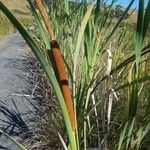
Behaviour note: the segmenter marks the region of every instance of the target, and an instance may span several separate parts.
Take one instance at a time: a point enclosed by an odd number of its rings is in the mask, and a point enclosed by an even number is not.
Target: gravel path
[[[23,65],[21,61],[27,50],[26,49],[25,42],[22,38],[18,33],[16,33],[11,35],[7,38],[6,39],[1,41],[0,44],[0,129],[4,130],[8,133],[12,135],[18,135],[20,131],[20,129],[27,129],[26,122],[29,118],[30,115],[31,117],[32,108],[30,104],[25,98],[23,95],[26,87],[28,83],[26,82],[27,73],[20,69],[22,65]],[[5,145],[8,149],[8,147],[13,146],[8,141],[6,144],[4,137],[0,136],[0,149],[2,149]]]

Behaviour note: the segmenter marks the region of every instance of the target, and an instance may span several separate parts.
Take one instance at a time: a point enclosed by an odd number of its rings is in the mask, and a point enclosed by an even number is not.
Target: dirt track
[[[26,123],[26,122],[29,118],[30,115],[31,117],[32,108],[31,106],[26,99],[25,96],[26,93],[24,93],[26,87],[28,83],[26,82],[27,73],[22,70],[21,67],[23,65],[21,61],[27,50],[26,49],[25,43],[21,36],[17,33],[15,33],[0,42],[0,128],[4,130],[8,133],[12,135],[18,134],[19,129],[27,128]],[[4,148],[2,146],[11,147],[12,150],[12,148],[10,142],[5,143],[7,142],[4,141],[4,137],[0,137],[0,149]]]

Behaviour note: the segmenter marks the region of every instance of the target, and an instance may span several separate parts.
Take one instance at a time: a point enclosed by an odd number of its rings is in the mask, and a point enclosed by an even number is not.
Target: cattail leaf
[[[64,0],[65,8],[64,6],[66,14],[69,15],[69,1],[68,0]]]
[[[130,83],[125,83],[125,84],[115,88],[115,91],[118,91],[128,87],[131,85],[135,84],[136,81],[137,83],[137,80],[134,80]],[[145,77],[138,79],[138,84],[139,82],[141,84],[142,83],[150,80],[150,76],[145,76]]]
[[[140,147],[140,145],[143,139],[148,132],[149,132],[150,128],[150,122],[146,123],[148,124],[142,124],[142,127],[141,125],[137,132],[137,149],[141,148]]]
[[[50,49],[50,44],[48,35],[42,24],[40,16],[37,11],[32,1],[30,0],[28,0],[28,2],[30,6],[35,19],[38,26],[39,31],[41,36],[41,41],[42,39],[45,45],[45,48],[48,49]]]
[[[74,73],[73,77],[75,81],[76,72],[76,68],[78,64],[78,60],[79,56],[80,48],[82,41],[82,40],[86,26],[91,15],[93,7],[94,7],[94,4],[92,4],[92,5],[88,7],[83,19],[81,23],[81,24],[78,35],[77,40],[75,51],[74,60],[74,68],[73,75]]]
[[[20,150],[28,150],[26,148],[15,139],[7,134],[8,133],[3,132],[0,128],[0,133],[4,135],[5,136],[15,144],[17,145]]]
[[[146,34],[147,31],[149,26],[150,20],[150,2],[149,0],[146,8],[144,17],[143,30],[143,38],[145,38]]]
[[[122,131],[120,135],[118,146],[118,150],[121,150],[121,147],[123,142],[125,138],[125,134],[127,129],[128,123],[126,123],[123,130]]]
[[[136,56],[136,69],[138,73],[138,71],[140,58],[142,46],[144,37],[143,36],[143,31],[144,17],[144,0],[140,0],[139,3],[138,16],[137,21],[136,36],[135,50]]]

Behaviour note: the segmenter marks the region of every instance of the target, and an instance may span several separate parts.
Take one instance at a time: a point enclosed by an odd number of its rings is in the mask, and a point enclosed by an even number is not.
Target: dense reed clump
[[[150,11],[150,0],[149,0],[147,6],[144,1],[139,1],[138,15],[136,25],[131,25],[128,21],[128,17],[134,0],[131,0],[118,19],[111,14],[115,6],[115,0],[109,5],[104,1],[98,0],[94,4],[87,1],[77,2],[70,2],[67,0],[59,0],[59,3],[51,2],[49,5],[40,1],[36,1],[28,0],[32,12],[35,19],[36,34],[32,32],[29,34],[2,3],[0,1],[0,8],[15,26],[22,35],[36,56],[40,63],[42,68],[50,82],[52,88],[55,95],[55,100],[59,102],[60,108],[64,121],[63,129],[57,128],[57,134],[65,150],[66,149],[77,150],[91,148],[95,147],[100,149],[145,149],[148,142],[150,123],[150,115],[149,106],[150,102],[149,87],[150,74],[149,65],[150,42],[148,37],[149,33]],[[59,47],[53,44],[54,40],[58,41]],[[37,38],[32,38],[32,35]],[[65,133],[67,133],[67,139]]]

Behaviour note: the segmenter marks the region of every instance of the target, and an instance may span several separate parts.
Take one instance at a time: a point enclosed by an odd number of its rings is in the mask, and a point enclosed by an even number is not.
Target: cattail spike
[[[62,58],[61,52],[59,48],[59,46],[57,42],[58,41],[53,40],[51,43],[52,55],[54,63],[55,73],[59,82],[59,83],[62,93],[63,94],[66,105],[69,115],[73,131],[74,129],[75,131],[75,117],[73,103],[71,91],[68,84],[67,74],[66,74],[65,70],[63,56]]]

